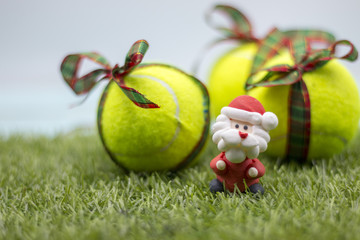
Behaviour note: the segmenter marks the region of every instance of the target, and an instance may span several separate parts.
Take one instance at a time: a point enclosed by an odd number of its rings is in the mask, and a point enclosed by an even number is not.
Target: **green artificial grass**
[[[6,239],[207,239],[360,239],[360,212],[359,208],[360,190],[360,137],[343,153],[328,160],[320,160],[304,166],[293,164],[278,165],[274,159],[260,158],[267,170],[262,182],[266,191],[265,195],[257,198],[249,194],[211,194],[208,189],[208,184],[215,176],[209,167],[209,162],[218,153],[211,142],[201,162],[194,167],[172,174],[163,172],[146,174],[126,173],[117,167],[106,154],[97,135],[71,134],[53,137],[16,135],[0,138],[0,238]]]

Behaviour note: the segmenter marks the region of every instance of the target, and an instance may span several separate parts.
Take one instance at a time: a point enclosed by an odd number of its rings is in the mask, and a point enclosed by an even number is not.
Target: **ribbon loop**
[[[159,108],[159,106],[146,98],[143,94],[132,88],[127,87],[124,81],[124,77],[132,71],[136,66],[140,64],[149,46],[146,40],[138,40],[131,47],[125,59],[125,64],[121,67],[117,64],[112,68],[106,59],[97,53],[90,53],[72,54],[65,57],[61,65],[61,72],[64,79],[77,95],[87,93],[100,81],[104,79],[114,80],[129,99],[136,105],[143,108]],[[88,59],[102,66],[104,68],[97,69],[79,78],[77,75],[83,59]]]
[[[328,45],[329,45],[333,44],[336,40],[334,35],[328,32],[320,30],[314,30],[307,29],[303,30],[292,30],[284,31],[284,33],[289,39],[293,39],[304,38],[309,44],[317,42],[324,43]]]
[[[77,54],[72,54],[65,57],[61,65],[61,72],[63,77],[66,82],[74,92],[78,95],[88,93],[94,86],[97,82],[109,76],[111,67],[105,58],[98,54],[94,52],[87,52],[83,53]],[[95,70],[81,77],[78,77],[79,65],[86,59],[93,61],[104,68]],[[103,76],[103,78],[100,77]]]
[[[227,39],[236,39],[242,41],[260,41],[252,34],[252,27],[248,18],[237,9],[227,5],[216,5],[208,15],[207,13],[206,19],[209,25],[223,33]],[[212,14],[217,11],[222,13],[226,15],[231,21],[231,28],[225,27],[215,26],[211,21]]]
[[[348,53],[341,57],[336,57],[339,59],[345,59],[349,61],[355,61],[358,57],[358,52],[354,45],[349,41],[347,40],[340,40],[336,42],[330,47],[331,55],[335,56],[336,51],[336,47],[340,45],[343,45],[350,46],[350,49]]]
[[[132,46],[128,52],[126,57],[124,67],[126,71],[129,71],[134,67],[141,63],[142,60],[149,46],[148,42],[145,40],[137,40]]]

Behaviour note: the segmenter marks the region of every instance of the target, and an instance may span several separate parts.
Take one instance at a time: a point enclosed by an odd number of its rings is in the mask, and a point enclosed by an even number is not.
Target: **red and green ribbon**
[[[235,8],[231,6],[227,5],[216,5],[212,10],[206,17],[208,24],[222,33],[225,37],[224,39],[220,39],[220,41],[231,39],[240,41],[255,42],[261,41],[253,35],[252,26],[250,22],[246,16],[241,12]],[[211,21],[212,15],[217,12],[222,13],[230,19],[231,26],[227,27],[215,26]]]
[[[288,46],[292,42],[297,42],[298,39],[301,39],[300,43],[305,44],[305,42],[307,47],[306,51],[311,50],[311,45],[315,43],[323,43],[327,45],[332,45],[335,41],[335,37],[330,33],[324,31],[318,30],[298,30],[280,31],[276,28],[273,28],[268,34],[259,44],[258,53],[255,55],[251,71],[253,74],[263,67],[266,62],[274,56],[277,55],[280,49]]]
[[[241,42],[256,42],[259,46],[259,52],[255,56],[251,72],[254,73],[261,68],[264,63],[269,59],[278,54],[279,50],[287,44],[289,40],[301,38],[311,44],[317,42],[328,44],[335,42],[335,37],[330,33],[319,30],[296,30],[280,31],[275,28],[271,29],[265,38],[259,38],[254,35],[252,26],[248,18],[239,10],[229,5],[216,5],[207,16],[207,21],[209,25],[221,32],[224,37],[213,42],[210,46],[211,47],[216,44],[228,40],[235,40]],[[230,19],[230,27],[216,26],[211,21],[212,15],[217,12],[221,13]]]
[[[246,89],[249,90],[255,87],[269,87],[285,85],[291,85],[289,96],[289,118],[286,155],[286,159],[293,159],[302,162],[307,159],[310,141],[311,119],[310,109],[311,107],[309,93],[305,83],[302,77],[304,73],[313,71],[323,66],[332,59],[343,59],[351,61],[355,61],[358,57],[358,53],[355,47],[350,41],[344,40],[333,42],[333,36],[324,32],[303,31],[301,32],[280,32],[275,30],[264,40],[259,48],[257,66],[253,67],[254,71],[247,81]],[[294,65],[282,64],[255,71],[261,66],[271,57],[274,46],[277,48],[284,46],[288,48],[294,61]],[[322,49],[312,49],[310,44],[314,41],[319,41],[332,44],[328,48]],[[335,55],[337,47],[343,45],[350,47],[349,51],[346,55],[339,57]],[[256,73],[266,70],[267,74],[263,77],[256,80]]]
[[[106,59],[102,56],[93,52],[74,54],[69,55],[65,57],[61,65],[61,72],[64,79],[73,91],[78,95],[88,93],[96,84],[102,80],[107,79],[115,81],[128,98],[136,105],[142,108],[159,108],[159,106],[148,99],[142,94],[135,89],[126,86],[123,78],[138,66],[141,62],[149,46],[146,40],[137,40],[132,46],[126,56],[125,62],[124,66],[119,67],[117,64],[112,68]],[[101,66],[101,68],[92,71],[79,78],[78,74],[81,64],[86,59],[87,59]]]
[[[242,43],[249,42],[259,42],[260,40],[254,36],[251,23],[245,15],[234,7],[227,5],[215,5],[210,12],[206,14],[206,21],[209,26],[219,31],[223,36],[209,43],[202,51],[199,55],[198,59],[195,60],[192,71],[194,73],[198,72],[198,69],[207,51],[220,43],[227,41],[234,41]],[[219,26],[215,24],[212,20],[214,13],[220,13],[229,18],[230,22],[230,27]]]

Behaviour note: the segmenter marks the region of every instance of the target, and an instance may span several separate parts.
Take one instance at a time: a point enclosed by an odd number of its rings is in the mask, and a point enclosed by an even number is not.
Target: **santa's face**
[[[230,122],[231,128],[235,129],[244,133],[252,133],[253,127],[254,126],[250,123],[245,122],[237,120],[231,119],[230,118]]]
[[[243,121],[229,118],[224,115],[222,115],[213,126],[213,141],[217,144],[219,151],[224,151],[227,159],[232,162],[237,163],[244,161],[247,157],[252,159],[257,157],[259,153],[265,151],[267,147],[267,143],[270,139],[268,133],[263,130],[261,126],[256,125]]]

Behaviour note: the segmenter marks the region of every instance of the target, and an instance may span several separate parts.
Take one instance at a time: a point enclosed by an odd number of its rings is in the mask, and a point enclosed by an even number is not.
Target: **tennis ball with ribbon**
[[[245,88],[246,82],[252,71],[253,67],[253,61],[258,49],[259,44],[266,38],[259,38],[254,35],[251,23],[245,15],[235,8],[227,5],[217,5],[207,16],[207,20],[210,25],[221,33],[224,37],[213,42],[210,47],[225,41],[235,41],[239,44],[234,48],[227,52],[218,59],[211,70],[207,83],[211,102],[211,113],[213,118],[220,114],[221,108],[228,105],[236,96],[247,94],[247,92]],[[226,27],[216,26],[210,21],[213,14],[218,12],[224,14],[231,22],[231,27]],[[335,39],[332,35],[323,31],[313,30],[311,32],[312,38],[325,38],[333,42]],[[303,34],[309,37],[308,30],[295,30],[283,32],[290,38],[295,35]],[[272,57],[278,53],[276,48],[272,48],[274,51],[270,53]],[[269,31],[269,34],[275,30],[273,29]]]
[[[61,71],[65,80],[76,94],[88,93],[96,83],[104,79],[110,80],[101,97],[98,109],[98,130],[104,146],[113,161],[127,170],[142,171],[171,170],[177,170],[194,162],[204,145],[208,134],[209,124],[209,102],[207,90],[203,84],[195,78],[172,66],[161,64],[140,64],[148,47],[148,43],[144,40],[138,40],[131,48],[126,57],[124,66],[111,67],[107,60],[97,53],[85,53],[68,55],[64,60],[61,66]],[[95,70],[78,79],[77,75],[80,64],[84,59],[88,59],[100,65],[100,69]]]
[[[360,106],[359,93],[355,82],[349,71],[335,59],[342,59],[355,62],[359,53],[350,41],[344,40],[335,42],[325,49],[311,49],[311,32],[309,32],[309,39],[305,39],[304,35],[293,36],[290,40],[282,32],[275,30],[261,43],[253,66],[253,73],[247,81],[248,94],[256,98],[263,103],[264,107],[278,116],[279,122],[278,128],[270,133],[272,141],[267,150],[267,154],[300,162],[304,162],[308,159],[327,158],[341,152],[357,132],[360,115]],[[339,57],[335,56],[336,50],[341,45],[349,47],[349,52],[344,56]],[[269,57],[276,46],[286,48],[281,54],[270,59]],[[326,39],[313,39],[314,41]]]

